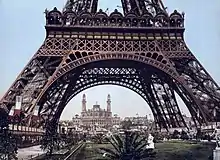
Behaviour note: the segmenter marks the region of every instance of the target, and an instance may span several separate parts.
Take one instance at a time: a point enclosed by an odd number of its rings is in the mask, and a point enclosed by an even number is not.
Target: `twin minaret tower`
[[[86,99],[86,95],[84,94],[83,93],[82,102],[82,112],[86,112],[87,111],[86,106],[86,101],[87,103]],[[107,112],[111,112],[111,98],[110,94],[108,94],[107,99]]]

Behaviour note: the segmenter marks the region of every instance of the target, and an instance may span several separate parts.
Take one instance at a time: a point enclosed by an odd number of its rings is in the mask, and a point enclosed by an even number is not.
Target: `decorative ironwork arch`
[[[102,84],[115,84],[121,86],[126,87],[134,91],[140,95],[149,105],[160,128],[164,127],[165,128],[173,127],[178,126],[183,126],[184,122],[179,122],[184,120],[180,117],[182,116],[178,107],[178,105],[174,97],[170,97],[174,101],[172,105],[174,105],[178,108],[175,109],[177,113],[178,111],[179,117],[177,122],[182,124],[177,125],[172,122],[174,124],[169,124],[170,117],[165,116],[164,106],[158,97],[156,89],[154,87],[155,93],[147,93],[147,91],[151,90],[155,82],[151,82],[151,85],[143,86],[145,82],[143,81],[147,78],[143,76],[143,72],[139,78],[141,78],[143,82],[137,86],[138,83],[134,84],[135,80],[130,82],[122,81],[120,79],[123,75],[119,75],[118,79],[110,78],[104,79],[99,75],[99,78],[92,77],[89,79],[93,81],[84,83],[84,81],[79,81],[80,77],[83,73],[81,69],[85,70],[91,68],[96,68],[96,63],[100,64],[110,60],[113,65],[115,60],[123,64],[123,62],[129,61],[129,60],[116,59],[100,60],[100,57],[97,61],[88,62],[84,64],[81,63],[79,66],[73,66],[64,72],[54,79],[50,86],[46,88],[44,93],[39,100],[40,110],[40,114],[44,114],[51,118],[59,119],[60,116],[64,108],[73,96],[74,96],[81,91],[87,88]],[[46,97],[48,98],[44,98],[47,92],[51,90],[54,90],[53,86],[61,86],[61,91],[56,91],[64,94],[60,97],[65,99],[62,99],[62,105],[58,104],[53,110],[53,107],[43,106],[46,102],[46,100],[50,99],[47,95]],[[184,83],[177,78],[177,76],[169,75],[171,82],[168,83],[171,88],[174,83],[181,85],[179,92],[185,92],[188,88],[184,88]],[[130,63],[133,67],[136,66],[135,63],[144,67],[151,67],[164,74],[168,75],[169,73],[165,72],[160,68],[155,67],[155,65],[148,64],[141,62],[130,60]],[[196,125],[200,124],[204,121],[205,117],[203,117],[203,111],[200,110],[201,113],[200,117],[195,117],[194,121]],[[73,85],[69,87],[64,85],[61,85],[63,80],[70,82],[74,76],[76,76],[74,81],[74,85]],[[196,111],[188,107],[190,106],[186,104],[191,113],[191,114],[195,115],[195,113],[199,107],[195,105]],[[185,101],[190,99],[193,101],[189,91],[187,99],[182,99]],[[116,69],[118,64],[115,64],[114,67],[112,65],[112,69]],[[173,96],[175,95],[172,89],[171,89]],[[158,108],[156,110],[155,106],[156,104]],[[74,86],[78,86],[74,90]],[[157,104],[156,99],[158,99],[158,104]],[[135,62],[133,65],[131,61]],[[132,67],[128,65],[127,68]],[[81,89],[79,86],[81,82]],[[100,56],[103,58],[105,56]],[[79,82],[77,85],[77,80]],[[163,84],[162,85],[165,85],[164,81]],[[69,98],[64,98],[66,96]],[[51,113],[46,113],[48,111]],[[159,75],[159,79],[161,78]],[[70,95],[66,95],[66,93]],[[73,88],[72,91],[71,87]],[[47,109],[50,108],[50,110]],[[62,66],[65,67],[67,66]]]
[[[152,102],[149,96],[148,98],[145,92],[144,94],[144,90],[139,89],[137,86],[135,86],[137,83],[134,85],[133,83],[132,85],[132,80],[129,84],[129,82],[123,82],[119,80],[105,80],[101,81],[97,80],[86,84],[74,90],[76,91],[69,97],[64,106],[66,106],[72,98],[73,98],[78,94],[83,91],[90,88],[102,85],[111,85],[120,86],[131,90],[136,93],[142,98],[145,100],[145,101],[149,106],[152,112],[155,119],[155,123],[158,125],[155,127],[162,128],[167,128],[167,127],[164,122],[162,126],[159,121],[157,115],[158,117],[157,111],[154,107],[154,106],[148,104],[152,103]],[[179,109],[178,112],[180,119],[179,118],[177,122],[178,124],[179,122],[178,127],[188,127],[183,118],[181,114]],[[59,119],[62,113],[62,111],[61,110],[57,116],[57,119]],[[198,126],[200,124],[197,124],[196,119],[195,117],[194,121],[196,126],[197,125]],[[193,112],[191,108],[188,108],[191,114]],[[177,92],[178,96],[180,92],[182,92],[178,90]],[[138,85],[141,86],[141,84]],[[187,99],[188,101],[190,100],[188,99]],[[184,101],[185,103],[185,98]],[[166,121],[165,118],[164,120]],[[170,122],[165,122],[168,123]],[[176,126],[171,126],[174,127]]]
[[[51,84],[55,81],[61,77],[66,73],[76,68],[90,63],[99,62],[107,60],[129,60],[134,62],[141,63],[152,66],[166,73],[170,76],[174,78],[176,80],[181,83],[183,83],[180,78],[180,75],[176,71],[174,67],[169,64],[166,64],[166,65],[157,59],[156,59],[158,54],[154,52],[154,53],[150,54],[153,56],[151,57],[149,57],[136,54],[122,53],[115,53],[99,54],[97,51],[96,53],[87,57],[86,56],[70,62],[63,65],[53,78],[51,83],[50,81],[50,85]],[[147,54],[151,52],[146,53]]]

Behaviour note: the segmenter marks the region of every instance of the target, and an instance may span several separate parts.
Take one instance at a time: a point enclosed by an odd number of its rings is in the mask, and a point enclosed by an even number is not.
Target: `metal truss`
[[[220,90],[218,86],[211,77],[201,65],[197,60],[179,59],[175,59],[174,62],[176,66],[178,72],[181,74],[185,81],[187,86],[192,89],[192,92],[195,98],[199,101],[200,105],[200,107],[198,110],[199,113],[201,109],[202,111],[203,109],[203,113],[206,114],[208,121],[214,121],[216,117],[211,116],[216,111],[214,111],[215,109],[218,113],[220,110],[219,106],[220,98]]]
[[[122,6],[125,15],[126,14],[131,13],[135,13],[139,15],[141,15],[145,13],[149,13],[153,15],[155,15],[159,13],[167,13],[165,8],[161,0],[121,0]],[[67,0],[66,4],[63,10],[63,12],[70,12],[72,11],[76,13],[86,12],[91,13],[95,13],[97,12],[98,4],[98,0]]]
[[[98,4],[98,0],[67,0],[66,4],[63,10],[65,12],[73,11],[74,12],[79,13],[83,11],[91,13],[95,13],[97,10]]]
[[[68,88],[68,92],[67,89],[64,97],[62,92],[57,92],[56,96],[50,95],[52,100],[54,97],[60,97],[60,99],[58,98],[56,104],[58,105],[51,105],[48,107],[48,102],[53,101],[47,96],[47,101],[45,101],[41,111],[40,115],[45,115],[46,119],[49,114],[51,118],[54,118],[54,115],[59,116],[54,119],[59,119],[63,109],[72,98],[80,92],[88,88],[93,87],[98,85],[109,84],[117,85],[122,86],[128,88],[132,90],[141,96],[150,106],[155,118],[158,128],[186,127],[187,127],[178,107],[174,93],[174,91],[169,88],[168,84],[166,84],[161,80],[154,76],[150,76],[151,73],[148,72],[149,80],[146,84],[145,78],[140,76],[140,69],[126,67],[114,68],[93,68],[90,66],[85,67],[93,69],[88,69],[81,72],[81,73],[74,83],[71,82]],[[68,74],[72,75],[74,73],[70,72],[65,76],[73,78]],[[161,89],[159,82],[164,84]],[[154,87],[153,92],[151,92],[152,88],[149,88],[149,86]],[[65,82],[70,82],[65,77]],[[79,69],[77,72],[80,73]],[[66,103],[59,103],[64,102]]]
[[[174,95],[173,85],[169,85],[169,88],[165,87],[167,84],[156,82],[151,82],[152,85],[143,87],[142,85],[134,87],[130,84],[134,83],[126,80],[113,80],[106,79],[101,80],[96,77],[92,77],[91,79],[95,79],[90,83],[84,83],[79,80],[71,83],[71,85],[65,84],[62,79],[68,80],[71,77],[77,78],[76,73],[83,75],[83,71],[79,72],[78,66],[79,67],[93,62],[94,66],[100,66],[102,60],[124,60],[129,61],[132,67],[132,61],[146,64],[146,65],[155,67],[165,73],[176,81],[181,85],[182,82],[181,90],[177,89],[176,90],[180,95],[184,94],[189,96],[182,96],[185,103],[192,101],[191,106],[187,105],[188,109],[190,110],[191,114],[195,115],[194,119],[196,124],[200,125],[205,122],[206,117],[208,117],[207,113],[211,114],[212,110],[208,112],[203,112],[207,107],[198,106],[200,97],[194,96],[192,87],[188,83],[187,79],[183,79],[183,75],[178,68],[182,68],[185,72],[187,64],[180,67],[177,66],[178,58],[181,60],[186,59],[189,61],[195,61],[196,59],[184,45],[186,44],[181,40],[160,40],[130,41],[122,40],[115,41],[111,40],[96,40],[76,39],[52,38],[48,37],[43,45],[28,64],[4,97],[1,102],[7,106],[9,110],[15,103],[15,95],[21,95],[24,97],[22,109],[28,116],[33,112],[36,105],[41,106],[42,114],[49,115],[53,118],[55,114],[59,115],[56,111],[61,103],[64,107],[71,98],[63,99],[65,94],[69,93],[74,96],[85,88],[91,87],[95,85],[106,84],[117,84],[132,89],[143,97],[149,105],[154,113],[155,118],[158,123],[158,127],[165,127],[165,128],[181,126],[185,126],[175,100]],[[169,100],[164,101],[165,94],[161,91],[157,90],[158,85],[165,92]],[[214,100],[219,101],[216,93]],[[197,112],[201,112],[200,117],[197,117]],[[75,90],[71,89],[73,84],[75,84]],[[74,72],[75,74],[69,75],[69,72]],[[168,105],[172,106],[171,109],[167,108]],[[211,101],[206,100],[206,104]],[[206,89],[205,93],[209,94]],[[191,71],[188,75],[192,75]],[[169,116],[171,115],[177,116],[178,117]],[[154,108],[158,105],[157,109]]]
[[[166,9],[163,4],[161,0],[121,0],[122,5],[124,13],[124,14],[131,13],[136,13],[137,15],[141,15],[145,13],[149,13],[153,15],[155,15],[159,13],[163,13],[167,14]]]
[[[9,109],[15,104],[15,95],[22,95],[23,99],[23,106],[22,108],[28,115],[32,113],[37,103],[40,107],[41,105],[42,113],[52,115],[56,113],[57,106],[60,106],[62,100],[63,101],[68,102],[71,98],[63,100],[65,94],[67,89],[72,91],[68,92],[73,96],[85,88],[101,84],[117,84],[131,89],[137,92],[145,99],[154,111],[154,116],[157,117],[158,124],[163,124],[159,127],[173,127],[185,125],[179,112],[175,98],[172,99],[174,92],[171,88],[165,88],[166,84],[152,82],[152,84],[144,89],[141,87],[132,87],[131,82],[113,80],[105,79],[101,80],[96,77],[91,77],[94,81],[85,84],[79,80],[74,82],[76,83],[75,90],[71,90],[72,87],[62,82],[62,78],[67,80],[75,74],[71,76],[67,73],[74,71],[76,73],[80,73],[79,70],[73,69],[93,61],[121,59],[138,61],[157,68],[172,77],[178,81],[178,74],[180,72],[176,64],[178,57],[182,59],[184,58],[195,62],[195,59],[183,45],[183,41],[179,40],[157,41],[153,40],[141,42],[142,41],[124,41],[102,40],[92,40],[94,41],[79,39],[74,41],[69,39],[55,39],[48,38],[24,70],[19,76],[16,81],[2,100],[3,104],[7,105]],[[203,108],[205,109],[208,107],[199,107],[194,101],[199,102],[199,97],[194,96],[194,100],[191,100],[193,94],[186,98],[186,102],[190,100],[195,107],[191,107],[193,110],[188,107],[192,114],[196,116],[198,111],[202,113],[199,121],[197,116],[194,120],[203,123],[204,121],[204,117],[207,117],[212,111],[203,113]],[[179,94],[188,94],[194,90],[189,85],[186,89],[179,91]],[[164,97],[161,91],[155,92],[158,86],[164,89],[163,92],[167,92],[166,95],[170,101],[164,101]],[[142,44],[139,49],[135,47],[135,43]],[[72,43],[72,49],[78,50],[76,51],[69,51]],[[180,115],[177,117],[173,118],[169,115]],[[188,65],[184,65],[180,67],[185,71],[187,70],[183,68]],[[167,106],[172,104],[172,109],[168,109]],[[58,51],[63,50],[58,54],[53,51]],[[95,46],[95,48],[89,48],[91,42],[91,46]],[[166,111],[162,111],[160,108],[166,109]],[[123,44],[124,48],[118,47]],[[217,102],[218,98],[215,93],[216,100]],[[69,41],[68,45],[63,45]],[[53,111],[51,106],[55,106]],[[157,110],[153,109],[157,105]],[[168,55],[169,51],[173,54]],[[164,46],[166,45],[170,46],[167,48]],[[153,103],[150,99],[154,99]],[[62,103],[64,107],[66,103]],[[207,93],[207,88],[204,92]],[[67,48],[61,48],[65,46]],[[120,51],[120,54],[116,53]],[[81,85],[82,88],[78,87]],[[205,103],[210,102],[210,100]]]
[[[45,41],[9,89],[0,102],[0,114],[8,113],[15,104],[16,96],[22,96],[23,100],[22,105],[22,109],[26,115],[26,124],[31,125],[35,124],[32,119],[33,111],[39,108],[40,125],[45,125],[52,122],[57,123],[60,116],[67,103],[77,94],[86,89],[97,85],[108,84],[113,84],[122,86],[131,89],[142,97],[149,105],[153,113],[158,128],[170,128],[186,126],[178,105],[176,101],[175,93],[179,94],[189,110],[194,120],[194,122],[198,127],[214,120],[214,110],[220,111],[220,92],[219,87],[190,51],[186,45],[183,38],[184,28],[184,16],[176,11],[170,14],[167,14],[163,5],[160,1],[140,1],[132,0],[122,1],[125,14],[123,15],[116,10],[109,15],[101,10],[97,12],[96,6],[97,0],[92,0],[88,1],[69,1],[62,13],[55,8],[51,11],[46,11],[46,27],[47,35]],[[153,6],[154,13],[150,12],[150,8],[146,9],[147,5]]]

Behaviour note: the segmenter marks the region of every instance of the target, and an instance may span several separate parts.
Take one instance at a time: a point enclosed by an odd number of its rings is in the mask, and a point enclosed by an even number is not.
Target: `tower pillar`
[[[111,112],[111,98],[110,94],[108,94],[107,99],[107,111],[110,112]]]
[[[82,112],[86,112],[86,96],[87,95],[83,94],[82,101]]]

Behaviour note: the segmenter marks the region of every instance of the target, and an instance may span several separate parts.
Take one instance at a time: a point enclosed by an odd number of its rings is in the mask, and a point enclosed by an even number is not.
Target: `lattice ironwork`
[[[124,15],[116,10],[109,15],[101,10],[97,11],[97,0],[69,0],[62,12],[55,8],[51,11],[46,11],[46,27],[47,35],[45,41],[9,89],[0,102],[1,114],[8,113],[15,106],[16,96],[21,96],[23,99],[21,108],[26,115],[27,125],[34,125],[32,117],[34,110],[39,109],[40,125],[45,125],[46,121],[57,122],[63,110],[69,101],[78,93],[88,88],[99,85],[108,84],[114,84],[129,88],[141,96],[151,108],[158,128],[172,128],[186,126],[184,119],[177,103],[175,93],[181,97],[192,115],[195,125],[199,126],[214,121],[215,117],[213,115],[214,110],[220,111],[220,91],[219,87],[190,51],[186,45],[183,38],[184,30],[184,15],[176,11],[170,14],[167,13],[165,8],[161,1],[151,0],[152,1],[122,0]]]

